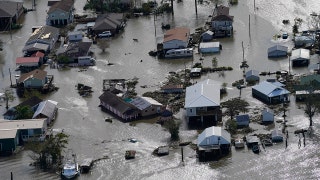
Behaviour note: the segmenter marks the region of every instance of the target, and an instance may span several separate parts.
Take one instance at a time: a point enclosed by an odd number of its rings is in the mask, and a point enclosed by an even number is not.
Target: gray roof
[[[273,110],[269,108],[265,108],[262,112],[262,114],[268,113],[273,115],[274,113],[274,111]]]
[[[40,114],[47,116],[45,117],[49,117],[51,118],[54,114],[56,107],[58,103],[54,101],[50,100],[45,100],[47,101],[42,101],[39,105],[37,109],[32,118],[34,118],[38,116]]]
[[[42,26],[41,28],[37,29],[33,32],[28,40],[27,39],[26,46],[35,40],[40,39],[49,43],[51,43],[51,42],[55,36],[59,34],[59,29],[51,26]]]
[[[18,8],[20,10],[22,7],[23,9],[23,2],[4,1],[0,1],[0,17],[13,17],[16,13]]]
[[[99,16],[96,20],[94,25],[92,29],[95,30],[102,30],[111,29],[115,29],[119,26],[120,26],[123,20],[123,14],[121,13],[107,13],[109,14],[104,14]]]
[[[190,72],[193,73],[200,73],[202,69],[203,68],[192,68]]]
[[[0,120],[0,126],[2,130],[7,129],[37,129],[41,128],[46,127],[45,119],[25,119],[23,120]]]
[[[248,121],[248,123],[250,119],[248,114],[244,114],[242,115],[238,115],[236,116],[236,120],[237,122],[241,122]]]
[[[40,50],[44,51],[47,51],[49,49],[49,45],[48,44],[36,43],[31,43],[33,44],[26,45],[23,49],[22,51],[42,51]]]
[[[255,76],[259,77],[259,71],[253,70],[248,70],[250,71],[246,72],[246,75],[245,73],[246,78],[250,77],[251,76]]]
[[[265,95],[269,97],[273,97],[286,94],[289,94],[290,92],[282,87],[277,83],[273,83],[266,81],[264,81],[253,87],[251,88],[254,89]]]
[[[139,109],[139,110],[143,110],[153,105],[158,106],[162,106],[162,104],[153,99],[149,97],[138,97],[134,98],[131,102],[128,102],[133,105]]]
[[[201,42],[199,46],[200,50],[202,48],[209,48],[216,47],[220,48],[220,42]]]
[[[220,93],[221,83],[210,79],[208,79],[186,88],[185,108],[198,107],[219,106],[220,106]]]
[[[287,52],[288,51],[288,47],[280,45],[276,45],[274,46],[273,46],[269,48],[268,49],[268,53],[275,51],[282,51]]]
[[[300,49],[293,50],[291,54],[291,59],[292,61],[298,59],[305,59],[309,60],[310,58],[310,50],[306,49],[304,49],[300,48]]]

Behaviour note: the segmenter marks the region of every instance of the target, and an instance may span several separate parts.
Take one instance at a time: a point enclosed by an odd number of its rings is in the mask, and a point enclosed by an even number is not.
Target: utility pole
[[[251,31],[250,24],[250,13],[249,15],[249,38],[251,38],[251,34],[250,29]]]
[[[197,15],[197,0],[195,0],[195,5],[196,17]]]
[[[172,15],[174,15],[173,2],[173,0],[171,0],[171,3]]]
[[[12,84],[11,71],[9,67],[9,71],[10,79],[11,86],[12,88]]]

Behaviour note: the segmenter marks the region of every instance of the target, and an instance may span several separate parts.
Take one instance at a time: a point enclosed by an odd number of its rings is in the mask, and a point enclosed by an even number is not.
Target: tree
[[[31,108],[30,106],[17,106],[16,110],[17,114],[16,120],[17,118],[17,120],[22,119],[30,119],[32,118],[34,113]]]
[[[13,93],[12,89],[5,89],[4,95],[4,99],[6,103],[6,108],[8,111],[9,107],[9,101],[12,102],[15,98],[13,94]]]
[[[166,121],[164,124],[164,127],[166,127],[171,135],[171,139],[172,141],[176,141],[179,140],[179,129],[180,123],[177,123],[177,122],[173,120],[168,120],[170,121]]]
[[[40,168],[46,170],[54,168],[59,166],[62,162],[62,152],[68,143],[68,135],[67,135],[62,132],[55,135],[50,135],[48,139],[47,138],[45,142],[35,142],[28,145],[26,146],[34,153],[31,158],[34,159],[36,164],[40,165]]]
[[[24,94],[23,95],[24,99],[28,99],[34,97],[35,96],[41,99],[41,94],[38,90],[30,89],[32,90],[24,91]]]
[[[293,31],[294,36],[296,33],[299,33],[299,27],[300,27],[302,23],[302,19],[300,18],[295,18],[294,20],[294,24],[292,29]]]
[[[97,42],[98,47],[102,50],[103,54],[105,51],[105,49],[109,47],[109,44],[108,39],[107,41],[104,37],[103,39],[98,39]]]
[[[213,68],[217,68],[218,66],[217,58],[215,57],[213,57],[212,62],[212,66]]]
[[[237,124],[235,120],[231,119],[230,119],[226,121],[225,126],[226,129],[229,133],[234,134],[237,132]]]
[[[304,113],[308,116],[309,120],[309,125],[310,127],[313,126],[313,116],[319,113],[320,109],[320,101],[319,103],[320,98],[315,95],[313,91],[309,91],[309,93],[305,99],[304,104],[305,104]]]
[[[227,101],[221,103],[221,107],[225,109],[226,109],[225,113],[230,116],[231,119],[233,119],[233,117],[241,112],[247,112],[248,110],[249,103],[246,101],[239,98],[234,98]]]

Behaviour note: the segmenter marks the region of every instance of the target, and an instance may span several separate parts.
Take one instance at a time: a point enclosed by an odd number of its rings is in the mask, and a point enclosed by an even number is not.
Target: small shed
[[[242,115],[237,115],[236,118],[237,126],[240,127],[248,127],[249,125],[250,119],[248,114],[244,114]]]
[[[203,69],[199,68],[192,68],[190,72],[190,77],[200,77],[201,75],[201,70]]]
[[[283,142],[283,137],[284,137],[283,133],[279,130],[276,129],[272,131],[271,134],[272,142]]]
[[[213,39],[214,33],[211,31],[209,30],[201,34],[202,41],[205,42],[211,41]]]
[[[216,53],[220,52],[220,42],[201,42],[199,46],[199,51],[202,53]]]
[[[251,82],[259,81],[260,80],[259,73],[258,71],[254,70],[248,70],[250,71],[246,72],[245,77],[246,77],[246,81]]]
[[[273,46],[269,48],[268,49],[268,57],[271,58],[283,57],[287,56],[288,51],[288,47],[280,45],[276,45],[274,46]]]
[[[273,123],[274,121],[274,114],[273,110],[272,110],[268,108],[267,108],[263,110],[262,113],[262,123]]]
[[[293,50],[291,56],[292,66],[304,66],[309,64],[310,56],[310,50],[306,49],[304,49],[300,48],[300,49]]]
[[[81,41],[82,41],[83,37],[83,33],[79,31],[75,31],[73,32],[69,32],[68,35],[68,40],[72,42]]]
[[[250,148],[255,145],[258,145],[259,144],[259,140],[258,136],[253,136],[249,135],[251,136],[246,136],[246,143],[248,148]]]

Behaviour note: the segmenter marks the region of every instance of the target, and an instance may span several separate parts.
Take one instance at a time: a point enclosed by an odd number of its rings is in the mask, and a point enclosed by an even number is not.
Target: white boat
[[[193,55],[193,48],[187,48],[183,49],[174,49],[168,50],[165,54],[165,58],[175,58],[188,57],[192,57]]]
[[[67,179],[72,179],[78,176],[80,173],[79,165],[76,160],[76,155],[74,154],[72,154],[72,158],[66,160],[66,161],[64,165],[61,173],[62,177],[62,178]]]
[[[235,144],[235,148],[244,148],[244,143],[243,139],[239,138],[237,138],[236,140],[235,138],[234,146]]]

